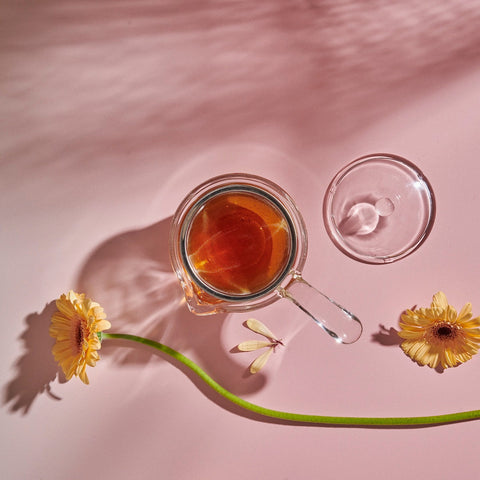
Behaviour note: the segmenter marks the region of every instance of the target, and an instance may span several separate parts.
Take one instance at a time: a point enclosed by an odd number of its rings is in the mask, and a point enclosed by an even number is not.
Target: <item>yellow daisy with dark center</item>
[[[430,308],[424,308],[408,310],[401,316],[399,336],[404,339],[401,346],[404,352],[419,364],[435,368],[439,366],[446,368],[452,367],[465,362],[478,352],[480,344],[480,317],[472,318],[472,307],[470,303],[466,304],[458,314],[454,308],[448,304],[447,298],[443,292],[438,292],[433,298]]]
[[[54,357],[61,367],[68,381],[75,375],[79,377],[85,384],[89,383],[86,371],[86,366],[94,366],[99,359],[98,350],[102,347],[98,333],[111,327],[111,323],[107,321],[103,308],[97,303],[85,297],[85,294],[78,294],[71,290],[66,294],[62,294],[60,298],[56,301],[57,311],[52,315],[49,333],[56,341],[52,349]]]

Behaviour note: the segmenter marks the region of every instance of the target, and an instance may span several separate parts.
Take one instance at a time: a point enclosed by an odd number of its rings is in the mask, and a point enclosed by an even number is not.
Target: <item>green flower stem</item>
[[[351,417],[315,415],[292,413],[269,409],[249,402],[235,395],[224,388],[215,381],[194,362],[182,354],[163,344],[143,337],[128,334],[112,333],[101,332],[101,339],[121,339],[134,341],[154,348],[172,357],[190,369],[196,374],[210,387],[221,396],[233,403],[247,410],[263,416],[269,417],[291,422],[328,425],[361,426],[420,426],[444,424],[472,420],[480,418],[480,410],[475,410],[441,415],[410,417]]]

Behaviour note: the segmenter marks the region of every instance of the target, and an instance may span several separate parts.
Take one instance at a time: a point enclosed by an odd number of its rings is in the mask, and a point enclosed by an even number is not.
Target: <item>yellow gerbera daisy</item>
[[[466,304],[458,314],[454,308],[448,304],[446,296],[442,291],[434,295],[430,308],[421,308],[417,310],[408,310],[401,316],[399,336],[404,339],[401,346],[404,352],[419,364],[435,368],[440,365],[444,368],[452,367],[465,362],[478,352],[480,341],[480,317],[472,318],[472,307],[470,303]]]
[[[97,303],[85,297],[85,295],[70,291],[66,294],[62,294],[56,302],[57,310],[52,316],[49,334],[57,340],[52,349],[54,357],[61,367],[68,381],[73,375],[77,376],[86,384],[90,383],[86,372],[86,366],[94,366],[99,359],[98,350],[102,347],[98,333],[111,327],[110,321],[105,320],[106,316],[102,307]]]

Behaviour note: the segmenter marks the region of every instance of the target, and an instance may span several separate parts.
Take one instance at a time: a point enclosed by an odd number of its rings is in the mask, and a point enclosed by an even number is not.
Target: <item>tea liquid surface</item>
[[[214,196],[201,207],[192,220],[186,241],[186,252],[192,268],[203,281],[218,292],[231,295],[253,294],[266,288],[282,274],[289,263],[292,250],[292,237],[289,224],[281,210],[265,197],[246,191],[235,191],[231,190]]]

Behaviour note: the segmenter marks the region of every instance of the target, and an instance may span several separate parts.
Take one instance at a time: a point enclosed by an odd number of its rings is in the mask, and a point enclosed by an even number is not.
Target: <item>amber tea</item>
[[[220,296],[241,297],[263,293],[274,286],[290,267],[294,253],[294,235],[290,220],[280,204],[272,197],[262,190],[237,186],[210,195],[193,209],[192,218],[185,236],[184,251],[193,274],[201,280],[210,292]]]

